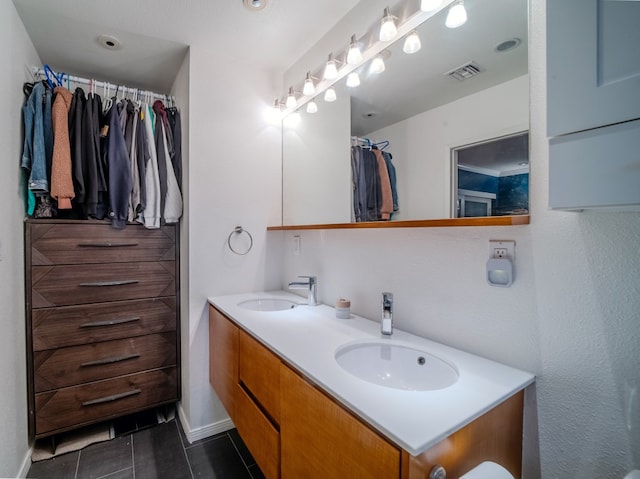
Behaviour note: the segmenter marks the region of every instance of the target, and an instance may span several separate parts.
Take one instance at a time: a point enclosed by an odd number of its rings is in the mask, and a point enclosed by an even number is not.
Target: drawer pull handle
[[[85,367],[101,365],[109,364],[123,361],[131,359],[139,358],[141,354],[137,353],[127,355],[108,358],[97,360],[86,362],[80,364],[81,367]]]
[[[106,248],[129,247],[133,247],[138,246],[138,243],[111,243],[107,242],[105,243],[79,243],[77,247],[85,247],[90,248],[94,247],[99,248]]]
[[[80,283],[79,286],[84,287],[103,287],[116,286],[134,284],[139,283],[139,280],[119,280],[117,281],[110,281],[90,282]]]
[[[109,320],[93,322],[89,323],[85,323],[80,326],[82,328],[100,327],[105,326],[110,326],[123,324],[131,322],[139,321],[141,317],[134,317],[132,318],[128,318]]]
[[[131,396],[136,395],[141,393],[141,389],[136,389],[129,391],[125,392],[88,401],[82,402],[82,406],[88,406],[101,404],[111,402]]]

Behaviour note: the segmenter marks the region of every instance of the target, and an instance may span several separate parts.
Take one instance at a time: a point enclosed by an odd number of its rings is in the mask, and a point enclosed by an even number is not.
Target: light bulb
[[[337,97],[336,93],[333,87],[329,87],[325,92],[324,99],[327,102],[331,102],[336,101]]]
[[[379,39],[380,41],[387,42],[391,40],[396,37],[397,33],[394,17],[391,15],[388,7],[386,7],[384,11],[381,27],[380,26]]]
[[[324,73],[324,79],[329,80],[333,80],[337,78],[338,74],[336,64],[333,58],[332,54],[329,54],[328,61],[327,61]]]
[[[285,104],[287,108],[293,108],[297,105],[297,101],[295,97],[295,93],[294,92],[293,87],[290,87],[287,99]]]
[[[316,113],[318,110],[317,103],[316,105],[315,101],[312,100],[308,102],[307,105],[306,111],[311,114]]]
[[[373,60],[370,66],[369,71],[371,74],[379,74],[385,71],[385,65],[384,60],[381,55],[377,55]]]
[[[347,64],[356,65],[360,63],[363,59],[361,51],[355,35],[352,35],[350,44],[347,56]]]
[[[455,28],[459,27],[464,24],[467,20],[467,13],[462,0],[451,7],[448,12],[445,24],[448,28]]]
[[[360,81],[358,73],[354,71],[349,74],[347,78],[346,83],[347,87],[356,87],[360,85]]]
[[[303,88],[303,94],[306,96],[312,96],[315,92],[315,86],[311,77],[310,72],[308,72],[306,76],[306,77]]]
[[[421,42],[419,36],[415,30],[409,34],[406,38],[404,43],[403,48],[404,53],[411,54],[418,52],[421,48]]]
[[[435,10],[442,4],[442,0],[421,0],[421,10],[425,12],[427,12]]]

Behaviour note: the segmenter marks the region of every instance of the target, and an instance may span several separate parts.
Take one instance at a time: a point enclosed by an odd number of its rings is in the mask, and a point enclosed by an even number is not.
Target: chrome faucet
[[[289,289],[308,289],[308,306],[317,306],[317,276],[297,276],[300,278],[306,278],[308,281],[302,281],[290,282],[288,285]]]
[[[390,336],[393,334],[393,294],[389,292],[382,292],[382,309],[381,332],[383,335]]]

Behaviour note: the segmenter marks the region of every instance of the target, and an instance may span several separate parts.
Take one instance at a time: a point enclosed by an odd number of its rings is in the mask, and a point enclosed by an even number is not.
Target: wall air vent
[[[482,71],[479,66],[472,62],[470,62],[445,73],[445,74],[457,80],[462,81],[472,77],[476,75]]]

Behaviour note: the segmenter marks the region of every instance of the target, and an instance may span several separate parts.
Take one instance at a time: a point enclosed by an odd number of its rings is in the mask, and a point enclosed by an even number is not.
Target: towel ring
[[[228,235],[227,242],[229,248],[232,252],[238,255],[245,255],[251,251],[253,244],[253,239],[251,234],[240,226],[236,226],[232,232]],[[239,235],[243,234],[244,232],[249,238],[249,245],[243,253],[234,249],[231,243],[231,239],[234,234]]]

